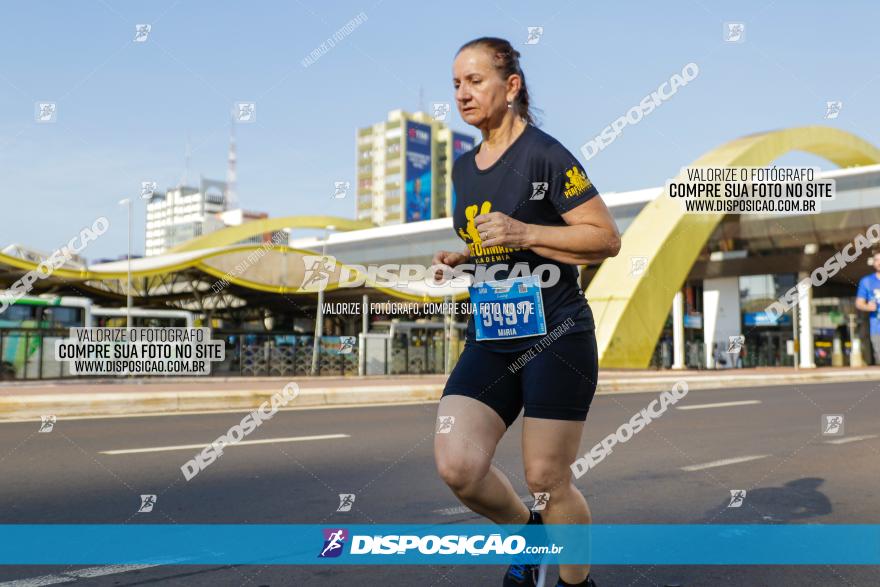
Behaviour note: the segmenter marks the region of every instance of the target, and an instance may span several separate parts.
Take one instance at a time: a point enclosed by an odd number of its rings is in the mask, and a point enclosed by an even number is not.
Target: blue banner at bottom
[[[191,565],[228,564],[330,565],[345,564],[505,564],[543,561],[554,564],[661,565],[880,565],[880,525],[572,525],[514,526],[454,524],[442,525],[235,525],[231,524],[53,525],[0,525],[0,565],[186,564]]]

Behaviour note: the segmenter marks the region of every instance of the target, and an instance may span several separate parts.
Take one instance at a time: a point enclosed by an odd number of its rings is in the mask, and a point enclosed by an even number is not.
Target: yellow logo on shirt
[[[565,172],[568,179],[564,186],[564,196],[567,198],[575,197],[583,193],[591,187],[592,183],[580,169],[575,165]]]
[[[474,222],[477,215],[488,214],[491,210],[492,203],[489,201],[484,201],[479,207],[477,204],[465,207],[465,216],[467,220],[467,224],[465,229],[459,228],[458,231],[460,237],[467,245],[470,251],[471,256],[475,262],[494,262],[509,259],[509,253],[521,249],[501,246],[496,246],[485,248],[482,245],[482,238]]]

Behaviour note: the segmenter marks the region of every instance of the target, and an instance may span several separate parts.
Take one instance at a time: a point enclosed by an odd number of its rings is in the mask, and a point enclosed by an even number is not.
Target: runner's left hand
[[[474,219],[474,224],[481,236],[483,249],[494,246],[516,247],[523,248],[528,246],[529,225],[500,212],[492,212],[485,214],[481,214]]]

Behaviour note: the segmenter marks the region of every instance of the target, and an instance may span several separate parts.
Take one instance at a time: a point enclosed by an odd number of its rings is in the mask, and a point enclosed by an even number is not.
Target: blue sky
[[[137,195],[142,179],[157,180],[160,190],[178,183],[183,174],[187,136],[192,144],[190,177],[225,178],[229,111],[235,101],[256,101],[256,123],[237,126],[239,201],[246,208],[280,215],[326,213],[349,217],[354,215],[354,199],[331,200],[334,180],[354,180],[354,129],[383,119],[391,108],[418,109],[421,88],[425,103],[452,101],[451,62],[457,47],[474,36],[506,36],[519,49],[534,105],[543,110],[542,127],[573,152],[689,62],[698,63],[701,75],[586,164],[589,175],[600,191],[619,191],[659,185],[705,151],[746,133],[821,123],[848,130],[879,145],[880,37],[875,33],[880,11],[877,2],[751,1],[723,4],[706,0],[661,3],[511,2],[312,2],[80,1],[74,2],[6,2],[0,29],[0,153],[0,247],[15,241],[50,251],[101,215],[110,218],[112,228],[84,252],[89,259],[122,255],[127,247],[125,211],[117,203],[120,198]],[[306,69],[300,60],[361,11],[368,20]],[[58,123],[37,124],[33,105],[40,100],[58,103]],[[723,22],[745,22],[745,42],[733,44],[722,42]],[[143,252],[143,201],[136,201],[135,252]],[[825,101],[843,101],[839,119],[824,120]],[[539,44],[525,45],[528,25],[545,27]],[[139,22],[153,26],[147,43],[132,43]],[[821,163],[807,155],[788,155],[781,163]],[[452,109],[452,127],[475,134]]]

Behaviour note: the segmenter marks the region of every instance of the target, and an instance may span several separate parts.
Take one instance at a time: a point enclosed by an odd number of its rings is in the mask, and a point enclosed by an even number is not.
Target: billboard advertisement
[[[461,155],[473,149],[475,145],[475,139],[470,136],[455,132],[452,132],[452,161],[450,165],[454,163]],[[450,214],[452,214],[454,210],[456,201],[456,194],[453,184],[451,195],[451,205]]]
[[[790,325],[792,321],[790,314],[784,314],[778,317],[774,317],[766,312],[761,311],[759,312],[746,312],[743,316],[745,326],[771,326]]]
[[[406,129],[405,180],[405,223],[431,219],[432,173],[431,144],[431,126],[407,120]]]

